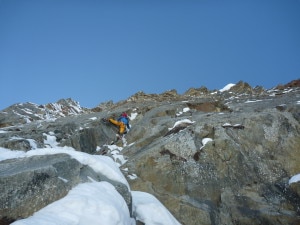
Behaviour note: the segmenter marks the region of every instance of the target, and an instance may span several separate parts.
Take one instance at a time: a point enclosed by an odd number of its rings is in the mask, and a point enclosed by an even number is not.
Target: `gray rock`
[[[229,107],[235,110],[237,105],[246,105],[238,112],[234,111],[221,113],[207,114],[194,111],[190,119],[196,122],[189,126],[182,126],[178,132],[171,132],[164,137],[155,137],[146,143],[142,140],[151,133],[157,133],[159,129],[163,130],[175,123],[173,116],[163,117],[152,122],[150,127],[145,126],[144,136],[137,140],[136,144],[139,148],[129,147],[126,155],[130,158],[124,167],[129,167],[129,173],[137,173],[138,179],[130,181],[132,189],[142,190],[153,194],[162,201],[178,220],[185,224],[296,224],[300,222],[299,211],[300,204],[298,192],[287,187],[287,178],[300,171],[298,158],[300,147],[300,130],[299,121],[295,119],[294,113],[299,111],[299,107],[296,103],[297,98],[295,93],[287,96],[283,95],[274,99],[258,98],[254,101],[245,100],[241,103],[230,102]],[[290,112],[277,110],[275,106],[284,101],[290,108]],[[214,140],[203,146],[201,140],[206,137],[212,138]],[[228,128],[222,128],[223,123],[233,124]],[[163,110],[164,106],[154,108],[156,112]],[[142,129],[132,127],[132,133],[136,129]],[[139,140],[143,143],[140,148]],[[255,112],[258,107],[260,112]],[[150,114],[152,110],[146,113]]]
[[[288,186],[288,181],[290,177],[300,172],[300,124],[300,88],[294,85],[289,89],[275,89],[265,90],[261,87],[252,88],[246,83],[240,82],[235,86],[226,92],[211,92],[205,88],[188,90],[184,95],[180,95],[174,90],[158,94],[137,93],[125,100],[115,104],[108,102],[90,110],[86,109],[73,115],[58,116],[56,120],[39,120],[30,116],[32,123],[25,123],[8,110],[0,114],[0,123],[3,131],[0,135],[0,146],[15,149],[29,150],[28,139],[34,139],[38,147],[45,146],[43,134],[53,134],[60,146],[70,146],[90,154],[98,154],[95,148],[108,149],[104,146],[115,139],[116,127],[100,123],[101,118],[116,117],[123,111],[130,113],[137,112],[138,116],[131,122],[132,128],[126,136],[127,144],[122,151],[128,161],[121,167],[129,169],[123,171],[125,176],[129,174],[136,174],[137,178],[129,181],[132,190],[149,192],[159,199],[182,224],[203,224],[207,225],[224,224],[230,225],[243,224],[262,224],[283,225],[300,223],[299,183]],[[72,162],[76,172],[73,178],[79,182],[88,182],[87,176],[97,180],[107,180],[104,174],[96,174],[89,168]],[[110,180],[121,194],[131,209],[131,196],[126,187]],[[38,177],[41,184],[56,180],[61,185],[65,185],[50,168],[54,166],[49,166],[47,170],[51,178]],[[26,193],[19,191],[19,197],[25,205],[32,200],[25,199]],[[175,123],[184,119],[188,119],[194,123],[183,123],[170,130]],[[26,179],[31,181],[33,175],[26,171]],[[204,144],[203,138],[209,138],[213,141]],[[20,141],[12,141],[12,137],[18,137]],[[19,216],[18,209],[11,214]],[[18,165],[19,160],[9,163]],[[55,190],[48,190],[56,196]],[[6,219],[13,218],[7,214]],[[188,111],[182,110],[189,107]],[[64,107],[68,105],[66,100]],[[100,154],[105,154],[103,150]]]
[[[58,154],[54,155],[33,156],[26,158],[11,159],[0,162],[0,216],[1,214],[0,222],[8,219],[12,220],[16,220],[21,218],[25,218],[31,215],[35,212],[49,204],[63,197],[76,185],[83,182],[91,182],[91,179],[97,181],[107,181],[114,185],[116,189],[124,198],[131,213],[132,202],[131,195],[126,185],[109,179],[104,174],[96,173],[88,166],[83,165],[66,154]]]
[[[4,217],[16,219],[30,216],[34,212],[52,202],[61,198],[66,195],[69,190],[76,184],[80,183],[80,172],[82,165],[74,159],[72,159],[67,155],[61,154],[59,155],[39,156],[1,161],[0,164],[0,198],[1,206],[0,214],[2,218]]]

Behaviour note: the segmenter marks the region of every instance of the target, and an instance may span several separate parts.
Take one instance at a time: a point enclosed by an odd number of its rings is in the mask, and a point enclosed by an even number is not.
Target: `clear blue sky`
[[[211,90],[223,88],[227,83],[236,83],[241,80],[248,82],[252,86],[261,85],[268,89],[280,84],[284,84],[300,77],[300,0],[150,0],[112,0],[108,1],[96,0],[0,0],[0,110],[16,103],[29,102],[44,104],[70,97],[79,102],[81,106],[91,108],[111,99],[115,102],[126,99],[138,91],[158,94],[174,88],[181,94],[192,87],[197,88],[205,86]]]

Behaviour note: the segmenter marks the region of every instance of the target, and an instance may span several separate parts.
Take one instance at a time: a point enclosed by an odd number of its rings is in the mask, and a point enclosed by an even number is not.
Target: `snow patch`
[[[65,224],[63,225],[84,224],[105,224],[109,225],[116,224],[132,225],[136,223],[130,216],[128,208],[124,199],[116,190],[114,186],[107,182],[95,182],[93,183],[88,183],[80,184],[74,188],[63,198],[49,205],[37,212],[31,217],[14,222],[13,225],[27,225],[31,224],[48,225]]]
[[[57,147],[59,143],[56,141],[56,137],[55,137],[53,132],[49,132],[49,134],[43,133],[43,136],[46,137],[46,141],[45,139],[44,142],[45,146],[49,147],[53,147],[53,148]]]
[[[248,100],[244,103],[253,103],[263,101],[261,100]]]
[[[130,174],[126,176],[131,180],[133,180],[137,179],[137,175],[135,174]]]
[[[289,181],[289,185],[293,183],[299,182],[300,180],[300,174],[299,174],[292,176]]]
[[[143,192],[136,191],[132,191],[133,203],[133,211],[135,211],[137,216],[137,219],[147,225],[164,224],[181,225],[166,208],[153,196],[147,193]]]
[[[222,92],[227,91],[231,89],[232,87],[236,85],[237,84],[230,83],[228,84],[227,85],[218,91]]]
[[[203,141],[202,142],[203,146],[204,146],[209,142],[213,141],[213,139],[209,138],[205,138],[201,140]]]
[[[137,117],[138,113],[134,112],[136,113],[131,113],[131,115],[129,117],[130,120],[133,120]]]
[[[68,180],[61,177],[57,177],[65,183],[68,183]]]
[[[192,121],[188,119],[182,119],[184,120],[177,121],[172,128],[167,128],[170,130],[174,129],[176,127],[181,124],[187,123],[188,124],[192,124],[196,122],[194,121]]]
[[[186,112],[190,111],[190,108],[188,107],[185,108],[184,107],[182,111],[177,113],[176,116],[179,116]]]
[[[25,139],[30,143],[31,149],[37,149],[37,145],[35,140],[33,139]]]
[[[202,140],[202,148],[201,146],[200,150],[203,149],[208,142],[212,142],[214,140],[210,138],[205,138],[203,139]]]

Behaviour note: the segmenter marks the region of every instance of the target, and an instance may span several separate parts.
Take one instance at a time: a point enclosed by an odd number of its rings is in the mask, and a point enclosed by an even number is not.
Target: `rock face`
[[[1,192],[0,201],[2,202],[0,211],[2,216],[4,215],[9,218],[24,218],[30,216],[33,212],[66,195],[66,194],[74,185],[79,183],[80,179],[80,171],[83,167],[80,163],[66,155],[53,155],[51,156],[37,156],[21,159],[14,159],[1,161],[0,184]]]
[[[9,118],[13,116],[13,111],[5,110],[0,114],[1,129],[0,138],[0,146],[27,151],[34,148],[52,145],[49,139],[53,138],[62,146],[70,146],[90,154],[110,154],[105,147],[113,139],[116,132],[115,127],[100,123],[102,117],[118,116],[122,111],[135,116],[131,123],[132,127],[126,136],[126,143],[122,152],[128,161],[122,166],[124,175],[127,176],[132,190],[143,191],[153,194],[161,201],[182,224],[220,225],[256,224],[289,225],[300,224],[300,181],[289,185],[289,179],[294,175],[300,173],[300,89],[295,80],[291,84],[265,91],[262,87],[251,88],[247,83],[241,82],[224,92],[210,91],[203,87],[196,89],[190,89],[181,96],[174,90],[159,94],[147,94],[139,92],[128,99],[114,104],[110,102],[90,110],[86,109],[71,115],[58,116],[56,120],[46,120],[44,114],[38,118],[32,114],[29,124],[23,121],[13,122]],[[47,171],[48,176],[38,176],[35,183],[42,185],[51,184],[55,182],[67,191],[69,187],[83,181],[81,175],[82,165],[62,154],[59,158],[72,168],[73,172],[66,168],[62,170],[62,175],[54,174],[53,169],[62,164],[60,160],[53,158],[42,168],[35,166],[46,159],[38,157],[29,162],[21,161],[26,159],[0,161],[1,194],[12,189],[1,187],[8,175],[5,168],[9,164],[15,170],[19,169],[19,173],[11,179],[12,185],[15,180],[20,182],[19,176],[32,177],[33,171]],[[32,192],[37,192],[39,186],[30,187],[27,182],[17,193],[19,203],[25,205],[32,201],[22,188],[28,187]],[[6,214],[8,218],[15,218],[21,214],[17,207],[10,214]],[[46,202],[55,201],[49,197],[35,203],[39,208]],[[60,177],[71,177],[68,186]],[[25,163],[32,165],[27,171],[21,169]],[[11,195],[2,195],[1,202],[5,202],[5,196]],[[56,192],[50,188],[48,194]],[[9,208],[17,202],[11,201]],[[136,175],[135,179],[128,178]],[[60,198],[59,194],[53,196]],[[96,150],[99,146],[101,151]]]
[[[49,204],[63,197],[75,186],[80,183],[95,181],[107,181],[114,185],[116,189],[123,197],[127,203],[129,208],[131,208],[131,195],[126,185],[120,183],[109,179],[103,174],[99,173],[95,173],[93,169],[88,166],[82,164],[75,159],[72,159],[68,154],[56,154],[54,155],[45,155],[5,160],[0,162],[0,202],[2,203],[0,206],[0,222],[6,219],[15,220],[21,218],[25,218],[31,215],[35,212]]]
[[[30,123],[34,121],[47,120],[54,120],[60,117],[64,117],[69,116],[81,114],[88,111],[88,110],[80,107],[79,103],[69,98],[70,99],[62,99],[55,103],[51,103],[44,105],[38,105],[30,102],[17,104],[11,106],[1,111],[0,116],[0,128],[5,127],[23,124]]]
[[[300,154],[299,125],[290,115],[281,115],[274,111],[259,116],[246,114],[229,120],[235,123],[244,123],[245,129],[231,128],[222,128],[221,124],[229,119],[226,114],[215,115],[213,120],[207,119],[206,115],[194,115],[192,119],[195,123],[177,133],[166,137],[144,148],[138,149],[134,153],[130,148],[128,154],[130,159],[126,166],[130,168],[129,172],[135,172],[139,178],[133,181],[131,187],[155,194],[161,199],[184,224],[292,224],[298,221],[297,217],[299,213],[300,199],[289,187],[287,183],[289,176],[299,172],[299,162],[296,156]],[[203,147],[202,140],[209,137],[213,140]]]

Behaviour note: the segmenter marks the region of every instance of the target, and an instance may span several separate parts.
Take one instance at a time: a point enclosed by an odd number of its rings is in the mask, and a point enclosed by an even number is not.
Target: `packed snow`
[[[49,205],[35,213],[34,215],[26,219],[15,221],[12,225],[55,225],[59,224],[66,225],[80,224],[84,225],[93,224],[115,224],[134,225],[135,223],[134,219],[130,218],[130,214],[125,201],[123,198],[109,182],[93,182],[89,183],[80,184],[70,191],[67,196]]]
[[[178,126],[182,124],[192,124],[196,122],[194,121],[192,121],[188,119],[184,119],[176,122],[175,123],[172,128],[167,128],[170,130],[171,130]]]
[[[179,116],[186,112],[190,111],[190,108],[189,107],[185,107],[184,109],[183,107],[183,110],[177,113],[176,112],[176,116]]]
[[[233,126],[229,123],[225,123],[221,126],[224,127],[231,127]]]
[[[250,103],[261,102],[263,100],[248,100],[244,103]]]
[[[94,169],[95,172],[101,172],[105,174],[109,179],[121,182],[122,183],[129,187],[129,185],[127,181],[119,169],[117,165],[110,157],[97,155],[91,155],[87,153],[76,151],[71,147],[57,147],[55,148],[43,148],[39,149],[31,150],[27,152],[19,151],[11,151],[7,149],[0,148],[0,159],[5,160],[3,159],[15,158],[28,157],[38,155],[51,155],[55,154],[64,153],[69,155],[84,165],[87,165]]]
[[[118,224],[127,225],[132,225],[136,224],[135,220],[131,217],[125,201],[111,184],[106,182],[98,182],[92,181],[89,183],[80,184],[75,187],[63,198],[50,204],[27,218],[11,223],[14,225],[54,225],[58,224],[71,225],[77,224],[78,225],[94,224],[107,225],[114,225]],[[70,147],[58,147],[55,141],[50,134],[44,134],[47,138],[46,142],[49,146],[45,148],[31,150],[27,152],[0,148],[0,161],[8,159],[17,158],[29,157],[37,155],[47,155],[51,154],[64,153],[69,155],[84,165],[88,165],[97,172],[105,173],[108,178],[125,184],[130,191],[129,184],[119,168],[120,164],[124,163],[124,159],[122,158],[120,153],[123,148],[115,146],[109,146],[112,151],[113,159],[107,156],[96,155],[92,155],[82,152],[77,151]],[[147,225],[159,225],[180,224],[168,210],[153,195],[143,192],[131,191],[133,200],[133,214],[135,218]],[[135,179],[136,175],[132,174],[128,179]]]
[[[230,83],[228,84],[227,85],[218,91],[222,92],[227,91],[231,89],[232,87],[236,85],[237,84]]]
[[[180,223],[171,215],[169,211],[166,211],[164,206],[153,196],[147,193],[143,192],[136,191],[132,191],[133,203],[133,210],[136,214],[136,218],[145,223],[146,225],[151,224],[161,225],[165,224],[172,225],[179,225]],[[162,223],[162,218],[164,218]]]
[[[202,145],[200,149],[200,150],[203,149],[208,142],[212,142],[214,140],[210,138],[203,138],[202,141]]]
[[[203,139],[202,140],[202,145],[204,146],[209,142],[214,141],[210,138],[205,138]]]
[[[130,120],[133,120],[137,117],[138,113],[134,111],[136,111],[136,109],[133,110],[134,112],[133,111],[129,117]]]
[[[56,141],[56,136],[55,138],[54,133],[50,132],[48,133],[50,134],[47,134],[43,133],[43,135],[46,139],[45,138],[44,143],[46,146],[53,147],[57,147],[59,143],[57,142]]]
[[[289,181],[289,185],[293,183],[299,182],[300,180],[300,174],[299,174],[292,176]]]

